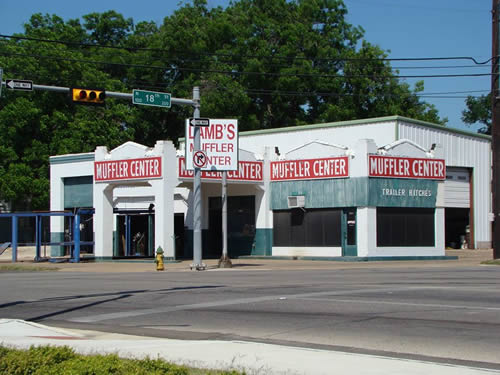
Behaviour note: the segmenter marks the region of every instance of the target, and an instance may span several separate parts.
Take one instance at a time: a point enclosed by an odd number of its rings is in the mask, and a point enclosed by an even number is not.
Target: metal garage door
[[[445,207],[470,208],[470,176],[468,168],[453,168],[447,167],[446,171],[445,192]]]

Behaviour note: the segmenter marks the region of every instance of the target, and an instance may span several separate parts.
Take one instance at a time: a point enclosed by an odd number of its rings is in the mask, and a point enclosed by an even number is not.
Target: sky
[[[364,39],[386,51],[391,59],[454,57],[465,57],[472,58],[478,62],[485,62],[491,58],[491,0],[344,0],[348,10],[347,21],[356,26],[361,26],[365,31]],[[480,125],[468,126],[461,121],[462,112],[465,108],[465,98],[469,95],[475,96],[486,95],[490,89],[490,78],[491,66],[487,64],[477,65],[471,59],[430,61],[392,61],[391,65],[399,70],[399,76],[428,76],[415,78],[401,78],[412,86],[416,81],[423,80],[425,89],[423,100],[436,106],[440,116],[449,119],[447,126],[463,130],[476,132]],[[134,0],[94,0],[78,1],[56,0],[24,0],[20,1],[0,0],[0,34],[10,35],[24,31],[23,26],[35,12],[54,14],[66,20],[78,18],[90,13],[114,10],[137,23],[141,21],[153,21],[161,26],[165,16],[169,15],[179,7],[180,0],[150,0],[146,2]],[[226,6],[230,0],[208,0],[209,7]],[[465,77],[427,77],[439,75],[463,75],[466,74],[486,74],[485,76]],[[8,77],[6,71],[4,78],[30,79],[28,77]]]

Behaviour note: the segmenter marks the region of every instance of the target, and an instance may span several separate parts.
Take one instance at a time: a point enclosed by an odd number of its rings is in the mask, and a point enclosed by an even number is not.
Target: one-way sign
[[[206,127],[210,126],[210,119],[208,118],[189,118],[189,124],[192,126],[206,126]]]
[[[16,90],[31,91],[33,90],[33,82],[28,80],[6,80],[6,86],[10,89]]]

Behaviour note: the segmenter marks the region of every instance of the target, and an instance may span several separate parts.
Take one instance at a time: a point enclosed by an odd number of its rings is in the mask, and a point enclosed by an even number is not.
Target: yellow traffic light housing
[[[71,88],[71,96],[72,102],[81,104],[98,105],[104,105],[105,97],[106,95],[104,90],[91,89],[75,88]]]

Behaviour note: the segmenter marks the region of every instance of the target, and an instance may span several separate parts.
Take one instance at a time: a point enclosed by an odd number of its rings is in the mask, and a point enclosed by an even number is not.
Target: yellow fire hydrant
[[[156,259],[155,257],[156,269],[158,271],[163,271],[164,269],[164,263],[163,258],[164,260],[163,253],[163,249],[160,247],[159,246],[156,252]]]

